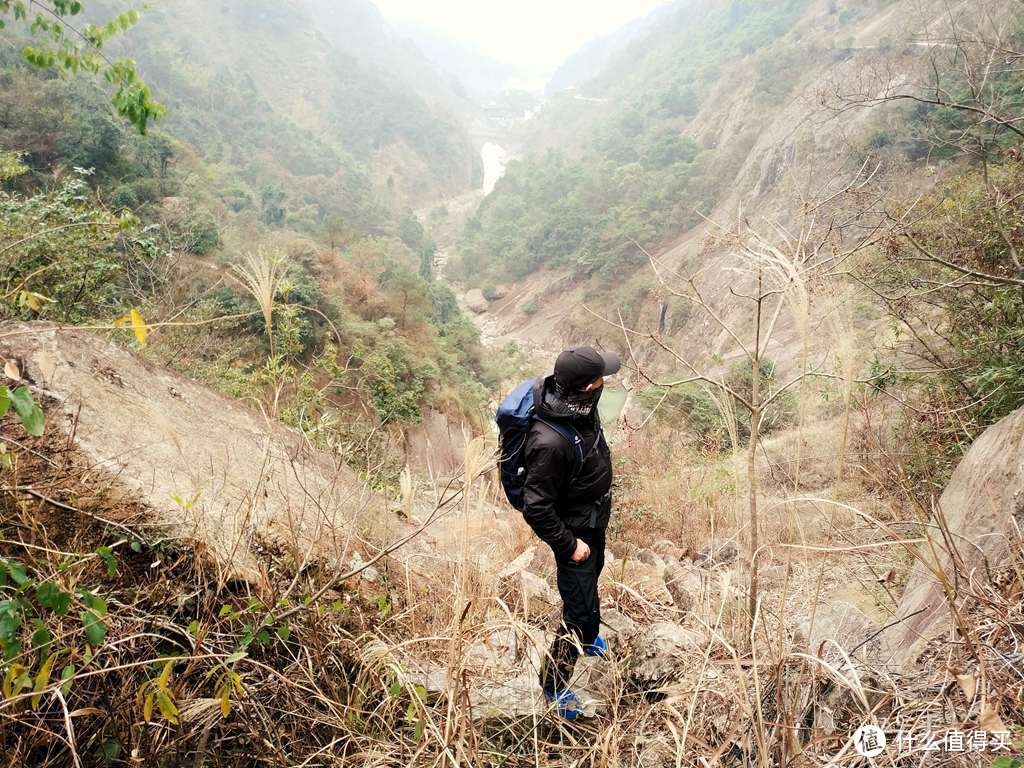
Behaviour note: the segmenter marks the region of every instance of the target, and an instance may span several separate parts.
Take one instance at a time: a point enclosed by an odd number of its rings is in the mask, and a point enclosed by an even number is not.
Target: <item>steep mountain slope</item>
[[[465,101],[450,90],[419,53],[396,40],[372,3],[356,0],[342,5],[310,1],[294,4],[184,1],[153,6],[124,45],[170,108],[166,129],[190,141],[206,160],[248,168],[249,177],[292,180],[315,198],[353,198],[375,193],[384,204],[395,209],[441,194],[470,188],[478,172],[474,150],[455,112]],[[95,7],[106,14],[124,4],[110,0]]]
[[[613,32],[590,41],[561,64],[552,75],[545,89],[550,96],[573,86],[584,88],[609,65],[612,60],[627,46],[634,41],[650,33],[653,27],[661,21],[664,15],[671,12],[672,4],[666,4],[642,18],[634,20]]]
[[[452,79],[453,73],[438,61],[448,50],[459,47],[455,41],[426,37],[427,46],[422,45],[419,36],[409,34],[409,29],[389,23],[370,0],[301,0],[300,5],[311,17],[318,32],[334,47],[349,54],[370,67],[388,73],[429,105],[440,111],[463,117],[474,112],[477,107],[459,83]]]
[[[932,178],[918,150],[909,143],[892,145],[884,132],[886,121],[906,127],[929,114],[851,109],[835,99],[835,84],[853,89],[879,71],[902,75],[918,66],[930,49],[918,41],[943,23],[943,9],[922,3],[849,3],[809,0],[763,3],[720,0],[681,0],[664,9],[659,23],[628,46],[585,86],[585,99],[571,93],[551,100],[523,138],[524,151],[469,223],[453,276],[483,287],[512,280],[522,285],[497,307],[506,332],[516,328],[526,337],[586,334],[621,346],[622,332],[597,326],[578,304],[615,307],[631,327],[654,328],[704,345],[709,328],[658,286],[645,250],[684,275],[700,272],[707,285],[705,294],[726,319],[741,308],[729,291],[729,269],[735,266],[736,242],[708,242],[708,234],[725,235],[745,221],[770,232],[780,225],[796,238],[807,200],[824,199],[855,179],[863,163],[870,160],[872,190],[888,184],[894,199]],[[721,352],[726,339],[716,339],[711,352]]]
[[[492,57],[463,42],[424,25],[409,21],[393,24],[399,33],[410,40],[441,71],[455,80],[458,89],[463,89],[473,98],[482,103],[492,98],[506,87],[508,80],[516,73],[516,68],[511,64]]]

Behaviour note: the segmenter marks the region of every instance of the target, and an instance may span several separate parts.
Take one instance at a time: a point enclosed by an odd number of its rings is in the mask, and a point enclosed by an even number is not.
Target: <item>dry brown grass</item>
[[[103,745],[120,744],[122,764],[133,752],[142,764],[229,766],[690,766],[858,765],[848,739],[857,726],[871,719],[890,729],[941,715],[945,727],[966,728],[998,715],[1006,725],[1024,725],[1019,706],[1024,687],[1020,666],[1022,564],[1019,553],[985,580],[966,580],[972,642],[983,658],[971,657],[961,639],[931,645],[922,672],[906,677],[866,664],[863,654],[848,654],[829,642],[810,648],[808,634],[815,604],[851,585],[885,602],[876,572],[895,561],[887,520],[820,493],[788,494],[789,478],[766,483],[763,565],[783,567],[759,606],[753,641],[748,642],[744,563],[704,571],[687,610],[645,599],[625,580],[622,560],[609,568],[604,607],[633,619],[640,633],[653,621],[674,621],[707,639],[666,667],[665,680],[639,683],[633,673],[643,647],[627,633],[619,638],[610,661],[579,666],[580,684],[598,698],[598,714],[580,724],[563,724],[542,703],[533,678],[557,619],[558,605],[530,604],[498,583],[494,574],[532,540],[522,524],[508,530],[492,506],[497,492],[486,472],[488,446],[480,441],[469,448],[468,480],[427,486],[406,474],[397,491],[394,505],[415,521],[445,502],[445,551],[420,546],[415,557],[400,550],[382,564],[383,582],[371,585],[354,578],[332,587],[338,573],[315,560],[295,572],[295,555],[267,550],[265,587],[217,581],[218,569],[192,541],[163,542],[146,524],[145,512],[115,494],[117,484],[81,463],[58,432],[33,442],[18,440],[19,464],[3,474],[0,557],[20,559],[35,579],[50,577],[67,590],[83,585],[108,600],[109,635],[88,660],[76,617],[45,618],[55,640],[77,667],[72,687],[62,700],[57,685],[45,686],[36,706],[27,691],[0,701],[0,740],[6,765],[100,765]],[[677,452],[667,467],[663,447],[648,440],[621,453],[655,481],[626,491],[624,517],[631,502],[651,505],[642,523],[625,522],[621,533],[640,545],[665,536],[692,547],[743,532],[736,506],[743,477],[729,456],[701,464]],[[251,622],[255,628],[294,584],[287,637],[249,646],[245,657],[230,661]],[[168,690],[180,712],[179,725],[156,713],[146,724],[137,692],[175,658]],[[231,694],[231,714],[222,716],[216,688],[226,667],[240,674],[244,695]],[[517,714],[489,712],[488,698],[501,683]],[[95,550],[111,544],[118,558],[117,574],[109,575]],[[793,436],[779,435],[768,448],[768,455],[786,455]],[[62,571],[67,552],[87,555],[78,565]],[[812,455],[803,454],[803,478],[815,477]],[[78,513],[16,489],[28,486]],[[969,698],[950,669],[977,686]],[[480,546],[490,537],[499,540],[492,550]],[[187,628],[199,620],[198,637]],[[760,468],[771,479],[770,461]]]

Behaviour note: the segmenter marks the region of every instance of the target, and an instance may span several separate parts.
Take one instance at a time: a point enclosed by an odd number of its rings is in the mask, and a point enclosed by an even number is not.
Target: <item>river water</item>
[[[483,183],[483,195],[488,195],[492,192],[497,182],[504,174],[509,158],[508,154],[504,148],[494,142],[486,142],[480,152],[483,165],[484,174]]]

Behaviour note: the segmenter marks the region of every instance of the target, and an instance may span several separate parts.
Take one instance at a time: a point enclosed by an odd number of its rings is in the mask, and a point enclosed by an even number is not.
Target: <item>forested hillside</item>
[[[435,195],[469,189],[477,175],[475,153],[454,111],[459,99],[439,83],[432,89],[423,86],[432,71],[425,60],[394,42],[372,4],[353,2],[342,8],[321,7],[312,2],[298,4],[211,2],[168,3],[152,7],[133,31],[130,53],[170,106],[169,130],[194,145],[205,161],[222,164],[241,174],[248,186],[287,186],[292,196],[287,208],[307,226],[323,221],[329,212],[336,212],[365,226],[377,226],[368,198],[392,212]],[[98,7],[115,11],[117,5],[109,2]],[[334,20],[345,12],[345,25]]]
[[[899,430],[920,440],[916,478],[944,476],[980,430],[1024,403],[1019,385],[1020,348],[1005,331],[1018,325],[1016,202],[1021,81],[1011,61],[991,59],[993,49],[1020,50],[1019,18],[1010,6],[994,2],[988,16],[976,17],[969,4],[793,1],[775,3],[679,1],[659,10],[646,29],[573,93],[552,96],[520,137],[525,149],[468,223],[452,275],[492,297],[496,284],[516,282],[510,298],[493,302],[494,327],[519,339],[585,336],[616,348],[628,343],[642,370],[643,403],[667,418],[688,420],[697,440],[725,440],[716,406],[694,381],[667,394],[652,381],[706,375],[751,387],[734,340],[759,328],[743,297],[750,296],[749,264],[762,249],[794,261],[786,292],[796,279],[826,282],[818,304],[807,298],[808,320],[779,315],[765,385],[771,390],[815,355],[836,354],[833,332],[808,336],[808,323],[831,324],[837,298],[822,298],[840,290],[857,309],[842,308],[849,334],[876,335],[878,346],[865,347],[861,376],[908,388],[931,404],[951,407],[950,417],[904,423]],[[949,274],[988,274],[969,294],[943,281],[925,265],[937,263]],[[837,258],[854,277],[837,288],[825,265]],[[908,368],[908,358],[928,367],[932,376],[887,374]],[[935,290],[912,301],[913,288],[931,284]],[[681,360],[675,344],[695,351]],[[775,417],[787,419],[784,397]]]
[[[533,150],[511,166],[505,178],[471,223],[459,273],[475,281],[513,277],[520,278],[540,266],[571,265],[585,273],[610,273],[642,263],[645,258],[633,241],[652,248],[693,227],[730,193],[753,140],[750,134],[701,138],[688,129],[725,69],[742,59],[761,72],[757,102],[765,107],[786,97],[786,67],[797,66],[790,53],[777,53],[808,5],[804,0],[777,3],[711,3],[703,14],[694,13],[701,3],[681,2],[659,12],[648,33],[639,35],[607,64],[596,78],[578,84],[589,103],[571,94],[555,94],[524,143]]]
[[[0,0],[0,768],[409,768],[864,768],[1021,768],[1024,748],[1024,110],[1024,8],[1018,0],[675,0],[569,57],[546,96],[509,90],[474,105],[508,74],[474,44],[395,30],[369,0],[156,0],[136,11],[120,0]],[[476,19],[478,33],[518,30],[522,72],[549,38],[573,39],[573,9],[610,19],[608,3],[506,4]],[[463,0],[432,0],[426,13],[457,27]],[[572,348],[580,381],[546,374]],[[478,150],[496,187],[482,190]],[[517,412],[494,425],[502,401]]]
[[[413,66],[396,55],[387,69],[389,34],[372,5],[350,14],[348,35],[369,34],[376,59],[360,59],[328,42],[332,26],[311,7],[206,2],[165,4],[140,17],[116,46],[137,56],[142,75],[166,108],[166,118],[150,123],[146,135],[112,112],[109,89],[87,77],[59,76],[24,62],[16,46],[38,41],[23,25],[11,24],[0,35],[11,44],[0,48],[0,155],[3,159],[1,231],[5,242],[0,312],[5,317],[107,325],[135,310],[157,329],[164,320],[172,324],[147,340],[149,354],[239,397],[266,400],[269,411],[331,443],[371,432],[383,447],[391,438],[381,425],[414,426],[428,407],[442,407],[454,418],[476,419],[488,366],[472,325],[462,318],[450,289],[432,279],[433,243],[408,206],[421,196],[468,188],[477,163],[462,125],[440,104],[450,98],[401,79],[400,72]],[[95,3],[88,17],[69,16],[79,28],[91,18],[103,19],[113,4]],[[366,410],[338,419],[338,407],[356,402]],[[282,305],[269,328],[260,307]],[[323,387],[334,375],[349,379],[343,387]]]

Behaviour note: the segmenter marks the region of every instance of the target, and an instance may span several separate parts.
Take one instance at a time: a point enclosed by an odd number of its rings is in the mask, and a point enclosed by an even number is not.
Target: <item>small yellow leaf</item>
[[[21,291],[18,298],[20,304],[27,307],[33,311],[40,311],[43,303],[55,303],[55,300],[41,294],[29,291]]]
[[[169,660],[165,664],[156,683],[156,687],[160,690],[166,692],[168,689],[168,684],[173,666],[174,662],[173,660]]]
[[[223,717],[226,718],[230,715],[231,707],[230,695],[231,687],[226,681],[221,685],[220,694],[220,709]]]
[[[172,699],[166,694],[159,690],[156,695],[157,703],[159,709],[162,715],[170,722],[177,725],[178,723],[178,710]]]
[[[35,678],[33,691],[35,695],[31,696],[31,709],[37,709],[40,704],[42,696],[42,691],[46,688],[49,683],[54,663],[59,655],[55,653],[48,656],[41,666]]]
[[[154,691],[150,691],[145,698],[143,706],[143,718],[146,723],[151,722],[152,718],[155,693]]]
[[[140,313],[133,307],[130,313],[130,319],[134,335],[141,345],[145,345],[149,331],[148,327]]]
[[[25,666],[17,663],[12,663],[5,676],[2,685],[2,692],[5,698],[11,698],[19,693],[24,684],[21,678],[28,670]]]

